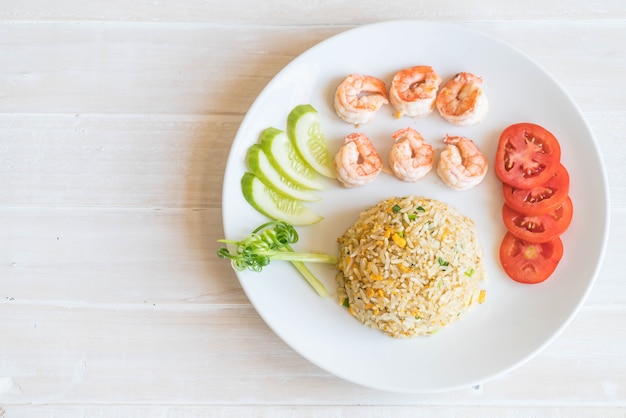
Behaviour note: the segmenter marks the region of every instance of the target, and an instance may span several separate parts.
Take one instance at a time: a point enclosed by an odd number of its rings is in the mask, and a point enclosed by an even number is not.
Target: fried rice
[[[347,307],[351,314],[363,323],[394,337],[406,337],[430,335],[458,320],[469,307],[484,299],[485,291],[480,289],[481,282],[485,277],[485,269],[483,265],[483,252],[479,242],[474,222],[443,202],[418,196],[389,198],[362,212],[356,222],[338,240],[340,248],[337,279],[339,303]]]

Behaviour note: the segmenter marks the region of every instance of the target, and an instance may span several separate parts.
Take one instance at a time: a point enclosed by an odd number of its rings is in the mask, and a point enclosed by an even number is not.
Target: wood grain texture
[[[0,38],[6,41],[4,65],[0,69],[0,112],[23,113],[81,113],[218,114],[244,114],[265,85],[289,62],[310,47],[353,26],[309,27],[304,30],[297,27],[263,27],[251,29],[228,26],[113,22],[98,24],[19,22],[0,26]],[[626,57],[618,50],[614,39],[626,39],[626,30],[620,23],[606,22],[595,24],[571,22],[544,23],[530,22],[507,22],[487,23],[465,23],[470,28],[499,38],[530,56],[554,75],[584,111],[626,111],[622,75],[626,70]],[[601,71],[590,73],[588,67],[590,58]],[[54,44],[42,50],[41,45],[51,38],[56,40]],[[575,47],[571,39],[575,34]]]
[[[168,116],[115,114],[117,116],[70,114],[0,114],[0,129],[11,134],[11,140],[0,142],[0,151],[7,162],[0,167],[0,175],[6,187],[0,190],[0,204],[5,206],[34,207],[54,206],[63,207],[191,208],[202,209],[221,208],[221,187],[226,158],[242,117],[229,115],[194,116],[176,115]]]
[[[257,24],[279,26],[287,25],[336,24],[360,24],[402,18],[414,18],[462,21],[497,21],[502,20],[517,21],[521,20],[536,21],[588,20],[595,21],[624,19],[626,12],[618,0],[591,3],[580,0],[545,2],[541,0],[530,0],[522,3],[513,1],[496,2],[443,0],[435,3],[425,0],[408,2],[392,0],[382,3],[375,0],[365,0],[355,4],[352,0],[326,1],[274,1],[260,3],[254,0],[238,0],[227,2],[216,0],[188,0],[175,6],[149,0],[136,1],[130,5],[121,0],[82,2],[78,0],[65,0],[63,8],[44,0],[28,0],[19,2],[13,0],[3,4],[0,10],[0,19],[47,21],[144,21],[167,22],[205,22],[227,25]]]
[[[185,0],[174,3],[149,1],[7,0],[0,5],[0,349],[0,417],[379,417],[626,417],[626,290],[621,263],[626,232],[626,148],[621,134],[626,130],[626,54],[626,11],[621,0],[581,1],[459,1],[326,1]],[[215,256],[222,233],[222,181],[230,146],[244,115],[267,83],[294,58],[322,40],[362,24],[395,19],[423,19],[457,24],[494,36],[532,57],[559,81],[583,111],[606,164],[610,190],[612,224],[606,256],[595,285],[578,315],[544,351],[522,366],[475,387],[441,394],[410,395],[375,391],[338,379],[299,356],[268,328],[250,304],[228,262]]]
[[[223,235],[219,210],[97,209],[51,209],[16,208],[0,210],[0,228],[3,232],[0,242],[0,272],[3,302],[10,301],[34,305],[75,306],[98,304],[182,304],[239,304],[247,302],[229,262],[216,258],[217,242]]]
[[[7,403],[64,404],[69,398],[78,403],[93,404],[166,403],[176,405],[194,404],[239,405],[273,404],[284,405],[356,405],[363,402],[378,405],[470,405],[477,403],[494,406],[504,402],[522,402],[526,406],[558,405],[581,406],[592,404],[607,407],[623,406],[626,389],[621,383],[626,375],[626,364],[623,360],[626,343],[606,332],[607,328],[624,334],[624,309],[583,309],[561,337],[530,362],[498,379],[473,388],[439,394],[411,395],[382,392],[361,387],[337,378],[311,364],[289,348],[267,328],[252,307],[244,305],[192,304],[184,306],[153,303],[125,304],[121,303],[54,306],[24,303],[16,299],[0,305],[4,331],[18,337],[8,341],[3,348],[6,358],[19,359],[5,363],[3,369],[15,387],[0,394]],[[263,349],[250,349],[261,344]]]
[[[72,418],[82,418],[86,416],[94,418],[104,418],[124,416],[136,417],[148,416],[154,418],[201,418],[205,417],[238,418],[289,418],[301,416],[323,418],[412,418],[426,415],[433,418],[458,417],[475,418],[493,417],[506,418],[536,417],[549,418],[623,418],[624,412],[622,408],[600,407],[529,407],[522,406],[514,408],[502,406],[463,406],[459,407],[433,406],[382,406],[370,405],[348,406],[283,406],[277,407],[264,405],[246,406],[171,406],[167,407],[150,405],[142,406],[121,405],[117,406],[96,406],[65,405],[41,407],[8,406],[4,409],[5,416],[15,418],[46,418],[53,416]]]
[[[2,26],[2,38],[7,40],[5,64],[1,70],[0,112],[90,113],[209,114],[225,115],[245,113],[254,99],[277,72],[297,55],[327,37],[339,32],[342,28],[322,28],[312,31],[293,28],[267,28],[251,31],[244,28],[201,25],[140,23],[68,24],[26,22]],[[52,37],[56,42],[42,51],[41,45]]]

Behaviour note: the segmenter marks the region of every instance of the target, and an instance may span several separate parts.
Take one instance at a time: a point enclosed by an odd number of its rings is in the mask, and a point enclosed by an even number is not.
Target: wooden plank
[[[583,309],[573,323],[541,354],[516,370],[476,387],[444,393],[413,395],[381,392],[361,387],[336,378],[306,361],[277,338],[264,324],[251,307],[240,305],[133,305],[114,304],[76,307],[32,305],[3,300],[0,304],[0,327],[4,330],[0,357],[1,384],[0,402],[4,405],[164,405],[225,405],[230,406],[279,405],[288,406],[311,405],[358,405],[364,402],[375,405],[422,406],[520,405],[527,407],[553,406],[622,408],[626,406],[626,364],[623,360],[626,344],[624,338],[624,309]]]
[[[66,115],[0,115],[0,130],[6,139],[0,142],[0,153],[3,162],[0,166],[0,176],[3,186],[0,190],[0,206],[39,207],[59,206],[70,207],[134,207],[155,208],[166,207],[221,208],[221,189],[228,152],[241,120],[241,116],[186,116],[158,117],[147,115],[128,116]]]
[[[111,113],[244,114],[265,85],[289,62],[310,47],[351,26],[294,27],[286,26],[253,28],[224,26],[145,23],[67,24],[19,22],[0,25],[0,53],[7,58],[0,69],[0,112]],[[533,57],[559,80],[584,111],[626,111],[626,86],[620,81],[626,69],[626,58],[615,51],[613,39],[626,39],[626,29],[622,24],[609,22],[583,23],[478,22],[466,26],[502,39]],[[602,77],[589,76],[588,57],[593,57],[595,66],[602,69]],[[56,39],[54,44],[46,44],[47,39]]]
[[[260,3],[254,0],[238,0],[229,2],[192,0],[176,4],[157,3],[147,0],[140,0],[129,4],[121,0],[84,2],[77,0],[68,0],[63,2],[64,7],[56,7],[44,0],[31,0],[23,1],[11,0],[4,2],[0,12],[0,19],[10,20],[115,21],[211,22],[219,24],[301,25],[322,24],[348,24],[402,18],[435,19],[447,21],[486,20],[504,21],[537,20],[555,21],[588,19],[596,21],[622,19],[626,16],[620,0],[605,0],[593,3],[580,1],[555,1],[547,3],[541,0],[530,0],[523,2],[494,2],[442,0],[435,3],[423,0],[408,2],[392,0],[383,3],[372,0],[359,1],[357,12],[352,1],[341,0],[331,3],[304,1],[279,1]]]
[[[341,28],[320,28],[313,30],[286,28],[255,30],[242,28],[176,24],[130,24],[126,23],[92,24],[17,23],[0,25],[0,53],[4,58],[0,71],[0,112],[100,113],[126,113],[215,114],[244,114],[262,89],[278,71],[297,55],[318,42],[338,32]],[[56,39],[54,44],[47,44],[48,39]]]
[[[212,303],[229,304],[249,304],[228,261],[217,258],[218,240],[223,237],[220,211],[216,209],[199,210],[55,209],[2,208],[0,212],[0,274],[2,285],[1,300],[22,304],[37,304],[80,307],[95,304],[132,304],[139,307],[164,304],[189,305]]]
[[[43,406],[7,405],[4,409],[6,417],[17,418],[47,418],[51,416],[61,416],[65,418],[75,418],[140,417],[163,418],[181,417],[188,418],[203,418],[208,416],[226,418],[302,418],[306,417],[329,418],[413,418],[417,416],[426,416],[430,418],[458,417],[471,418],[510,418],[531,417],[554,418],[587,418],[591,417],[614,418],[623,418],[626,413],[626,409],[619,407],[565,407],[559,406],[547,407],[503,406],[458,406],[454,407],[438,406],[384,406],[368,405],[320,406],[301,405],[295,406],[272,406],[266,405],[242,406],[204,405],[176,406],[115,405],[49,405]]]

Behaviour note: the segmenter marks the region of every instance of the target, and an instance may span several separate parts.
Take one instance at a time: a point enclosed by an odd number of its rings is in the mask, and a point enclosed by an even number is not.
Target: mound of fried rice
[[[484,299],[485,291],[480,289],[481,281],[486,277],[483,262],[483,252],[478,240],[474,222],[443,202],[418,196],[389,198],[362,212],[356,222],[338,239],[339,247],[338,300],[361,322],[394,337],[406,337],[430,335],[460,318],[470,306]]]

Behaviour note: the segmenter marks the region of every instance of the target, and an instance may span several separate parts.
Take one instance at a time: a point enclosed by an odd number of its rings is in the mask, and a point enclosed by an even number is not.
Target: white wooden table
[[[0,417],[159,417],[240,416],[273,417],[484,416],[626,417],[626,287],[623,250],[626,243],[626,81],[626,9],[622,0],[573,1],[347,0],[332,2],[284,0],[203,0],[159,1],[3,0],[0,11]],[[546,350],[516,370],[476,387],[441,394],[411,395],[380,392],[342,381],[304,360],[273,334],[250,305],[228,263],[214,256],[222,231],[221,184],[229,147],[239,125],[255,97],[282,67],[317,42],[358,25],[403,17],[460,24],[497,37],[529,54],[553,74],[579,104],[599,142],[610,179],[612,227],[607,254],[595,287],[576,318]]]

